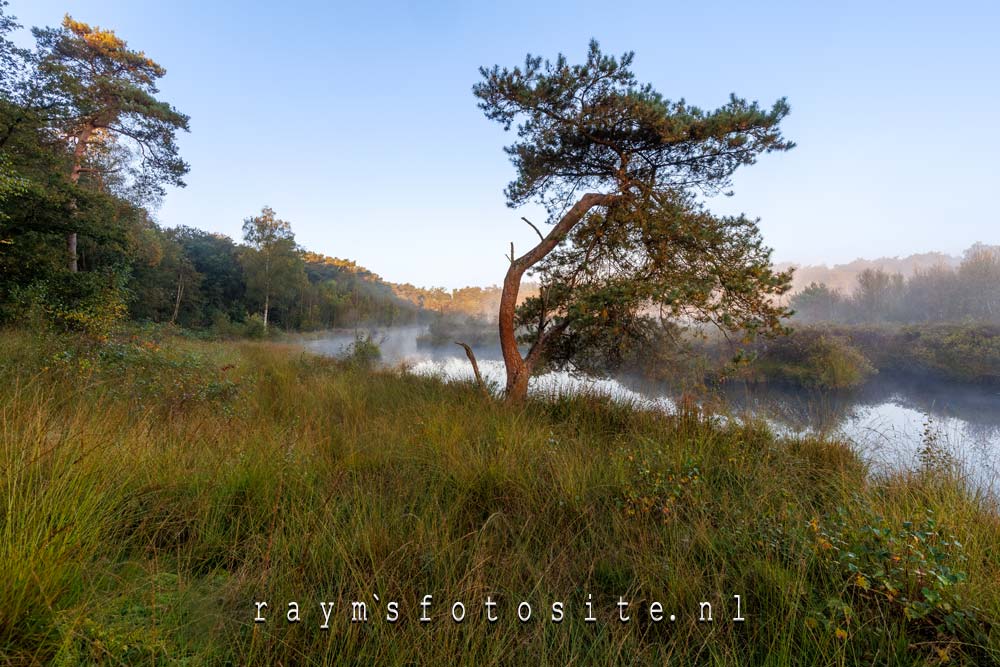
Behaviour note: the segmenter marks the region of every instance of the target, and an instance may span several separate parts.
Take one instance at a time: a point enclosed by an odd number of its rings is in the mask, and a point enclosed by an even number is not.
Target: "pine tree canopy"
[[[75,20],[67,14],[60,28],[34,29],[40,52],[39,71],[55,112],[53,116],[61,132],[79,146],[81,162],[76,170],[108,187],[107,179],[128,173],[132,178],[121,186],[137,198],[162,197],[164,184],[181,186],[189,167],[179,156],[175,136],[178,130],[188,131],[188,117],[155,96],[159,93],[156,83],[167,71],[143,52],[130,49],[127,43],[113,32]]]

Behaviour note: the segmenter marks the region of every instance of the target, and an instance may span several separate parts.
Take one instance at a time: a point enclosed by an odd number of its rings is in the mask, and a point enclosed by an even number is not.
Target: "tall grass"
[[[810,439],[778,440],[761,425],[724,424],[702,414],[661,415],[587,396],[535,401],[515,409],[493,402],[472,387],[318,358],[275,343],[209,343],[144,335],[101,344],[18,331],[0,331],[0,462],[4,507],[0,529],[0,663],[5,664],[561,664],[866,664],[987,663],[1000,658],[1000,523],[995,506],[946,473],[913,472],[876,480],[842,443]],[[351,623],[351,602],[367,602],[369,622]],[[419,622],[423,595],[432,594],[431,623]],[[463,623],[451,621],[451,605],[460,600],[468,610]],[[533,619],[519,623],[516,606],[523,600],[532,605]],[[714,622],[698,622],[701,601],[712,602]],[[497,602],[498,623],[485,621],[486,596]],[[334,603],[329,630],[323,630],[320,602]],[[551,604],[565,602],[565,621],[550,623]],[[290,601],[301,603],[300,623],[284,620]],[[266,623],[254,623],[255,601],[267,600]],[[384,621],[389,600],[399,602],[399,622]],[[618,596],[629,602],[630,623],[619,622]],[[651,623],[647,607],[661,602],[665,620]],[[746,621],[733,623],[737,593]],[[588,594],[598,622],[585,622]]]

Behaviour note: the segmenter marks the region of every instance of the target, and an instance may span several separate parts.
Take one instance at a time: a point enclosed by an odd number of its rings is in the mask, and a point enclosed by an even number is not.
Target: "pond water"
[[[722,392],[724,418],[763,418],[775,432],[786,435],[813,434],[846,439],[877,469],[914,468],[928,439],[959,461],[975,486],[995,494],[1000,490],[1000,389],[908,378],[877,376],[860,389],[847,392],[824,392],[763,385],[728,385]],[[371,331],[382,352],[382,362],[393,367],[403,363],[409,372],[452,380],[470,380],[473,376],[471,366],[459,346],[427,348],[419,345],[417,338],[424,330],[417,326]],[[629,378],[597,378],[557,372],[532,377],[529,392],[548,395],[578,392],[592,392],[655,409],[675,411],[677,396],[666,386]],[[475,348],[483,378],[496,388],[501,387],[505,376],[499,349]],[[353,333],[334,334],[304,343],[307,348],[320,354],[341,356],[355,339]]]

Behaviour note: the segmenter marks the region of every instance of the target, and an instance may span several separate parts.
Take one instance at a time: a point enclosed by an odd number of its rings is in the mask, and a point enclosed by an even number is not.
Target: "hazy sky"
[[[827,262],[936,250],[957,253],[976,241],[1000,243],[996,196],[1000,179],[1000,2],[618,2],[388,3],[89,0],[12,0],[8,10],[27,26],[57,24],[67,11],[80,20],[110,28],[168,68],[161,96],[191,116],[191,133],[180,138],[182,156],[192,164],[185,190],[171,190],[156,217],[165,225],[186,224],[239,237],[242,219],[268,204],[292,224],[300,243],[311,250],[358,261],[389,280],[450,287],[501,282],[509,241],[521,253],[536,237],[518,217],[542,215],[507,209],[501,192],[514,173],[501,148],[512,139],[480,114],[471,92],[480,65],[519,65],[527,52],[580,61],[592,36],[609,52],[636,51],[635,72],[667,96],[711,109],[726,102],[730,92],[768,104],[785,95],[793,108],[784,133],[799,144],[792,152],[767,156],[736,175],[734,197],[712,199],[712,210],[761,216],[761,228],[778,261]]]

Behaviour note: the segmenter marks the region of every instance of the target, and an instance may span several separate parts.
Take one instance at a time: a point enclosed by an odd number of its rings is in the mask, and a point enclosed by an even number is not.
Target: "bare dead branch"
[[[471,347],[467,344],[463,342],[455,341],[455,344],[464,348],[466,354],[473,368],[476,384],[485,395],[489,396],[489,393],[481,375],[479,367],[474,353]]]
[[[535,225],[529,220],[526,217],[522,216],[521,219],[534,229],[540,240],[544,241],[544,237],[536,225]]]

